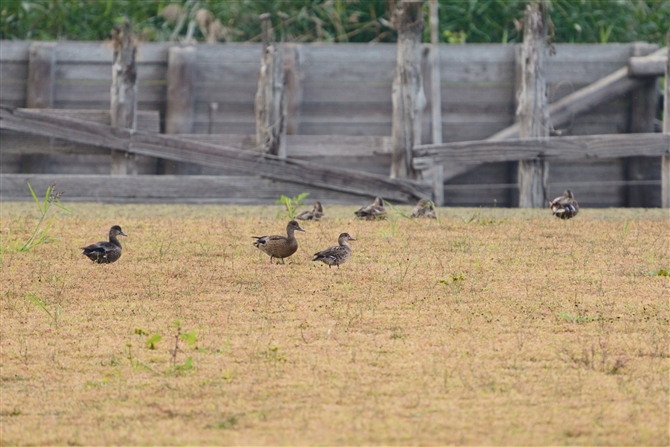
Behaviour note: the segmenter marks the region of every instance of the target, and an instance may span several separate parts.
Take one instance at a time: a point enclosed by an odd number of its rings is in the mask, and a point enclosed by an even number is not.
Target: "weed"
[[[53,309],[50,312],[48,304],[42,297],[38,292],[26,292],[25,295],[34,305],[41,309],[50,317],[52,322],[54,326],[58,326],[58,323],[62,313],[62,308],[60,304],[55,305]]]
[[[670,276],[670,268],[662,268],[657,270],[652,273],[652,276],[661,276],[666,277]]]
[[[598,317],[591,317],[584,315],[579,314],[573,315],[565,313],[559,314],[559,318],[564,320],[570,323],[580,324],[598,321],[601,319]]]
[[[40,228],[48,214],[51,204],[69,212],[63,205],[60,200],[63,193],[56,190],[56,184],[47,187],[43,204],[40,201],[29,182],[28,184],[29,190],[38,207],[40,214],[39,220],[31,236],[28,240],[19,250],[21,252],[26,252],[38,245],[56,240],[48,235],[53,219],[47,222],[45,228]]]
[[[194,330],[187,332],[182,332],[181,323],[179,320],[172,322],[176,329],[174,337],[175,341],[174,348],[170,351],[172,355],[171,363],[172,367],[171,372],[179,374],[193,369],[192,357],[187,358],[184,363],[180,364],[177,363],[177,355],[179,352],[183,352],[179,346],[179,341],[185,341],[190,348],[197,342],[197,336]]]
[[[279,204],[284,205],[286,209],[286,214],[289,220],[293,220],[295,218],[298,207],[304,205],[303,201],[310,193],[302,193],[297,196],[292,198],[283,195],[278,199],[276,203]],[[277,213],[277,217],[280,217],[281,213]]]

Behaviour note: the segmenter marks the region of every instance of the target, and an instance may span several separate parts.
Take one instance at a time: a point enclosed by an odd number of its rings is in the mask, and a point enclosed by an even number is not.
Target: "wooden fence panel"
[[[320,200],[326,203],[340,203],[359,204],[363,201],[359,196],[288,182],[281,182],[250,176],[180,176],[167,175],[161,176],[146,175],[128,176],[121,181],[116,177],[107,175],[27,174],[5,174],[0,179],[0,193],[5,201],[23,200],[32,200],[27,185],[28,181],[36,191],[43,191],[55,181],[59,190],[64,190],[66,194],[64,200],[71,202],[138,203],[182,203],[205,204],[263,204],[274,203],[281,195],[296,196],[304,192],[310,193],[309,200]]]

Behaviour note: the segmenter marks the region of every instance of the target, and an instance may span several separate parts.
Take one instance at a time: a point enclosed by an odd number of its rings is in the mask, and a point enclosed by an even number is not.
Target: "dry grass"
[[[669,278],[651,274],[670,265],[670,220],[663,210],[585,210],[573,221],[553,220],[547,211],[440,209],[440,221],[410,221],[398,216],[386,222],[352,221],[353,207],[327,207],[328,221],[304,224],[307,232],[298,234],[300,249],[287,265],[270,266],[268,257],[253,247],[249,236],[282,232],[287,220],[274,216],[279,207],[71,205],[72,215],[58,214],[52,230],[58,240],[21,254],[10,248],[28,237],[36,221],[33,204],[4,203],[2,211],[2,394],[2,445],[66,444],[75,445],[128,444],[488,444],[669,445]],[[112,224],[120,224],[128,235],[121,260],[114,265],[93,265],[77,248],[103,238]],[[353,259],[338,270],[310,262],[309,255],[332,244],[343,230],[355,236]],[[174,357],[176,322],[198,339],[191,346],[184,336]],[[156,333],[163,337],[151,350],[146,340]]]

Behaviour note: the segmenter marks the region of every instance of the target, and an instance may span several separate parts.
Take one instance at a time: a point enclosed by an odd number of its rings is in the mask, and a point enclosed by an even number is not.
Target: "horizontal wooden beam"
[[[0,178],[0,195],[4,201],[33,201],[27,185],[28,181],[36,192],[43,191],[56,181],[58,190],[66,192],[62,200],[67,202],[138,203],[182,203],[205,204],[274,204],[281,194],[292,197],[304,192],[310,193],[309,200],[320,200],[326,205],[333,203],[355,204],[361,202],[360,196],[287,182],[279,182],[254,176],[160,175],[115,176],[107,175],[35,174],[3,174]]]
[[[670,154],[670,135],[666,134],[646,133],[642,134],[630,134],[552,137],[548,139],[513,139],[501,141],[476,141],[419,146],[414,149],[414,161],[416,169],[427,169],[437,163],[469,162],[478,164],[488,162],[499,162],[538,159],[553,160],[567,160],[626,157],[631,156],[661,156]]]
[[[0,107],[0,129],[11,130],[78,143],[142,155],[211,166],[218,166],[248,174],[279,180],[314,186],[364,196],[381,196],[390,200],[405,202],[421,198],[431,198],[432,186],[426,183],[408,180],[392,179],[385,176],[351,170],[330,168],[317,164],[299,160],[283,159],[276,157],[219,145],[187,140],[181,137],[117,128],[76,119],[37,113],[29,110]]]
[[[665,76],[665,67],[667,63],[667,56],[659,56],[661,55],[653,57],[646,56],[638,57],[631,57],[628,63],[628,75],[631,77],[658,77]]]

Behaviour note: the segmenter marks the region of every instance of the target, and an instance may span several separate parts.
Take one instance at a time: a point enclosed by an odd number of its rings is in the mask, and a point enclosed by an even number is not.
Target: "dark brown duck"
[[[118,225],[113,225],[109,231],[109,241],[101,241],[82,248],[83,254],[96,263],[105,263],[109,264],[115,262],[121,257],[122,251],[122,247],[117,237],[118,235],[127,236]]]

